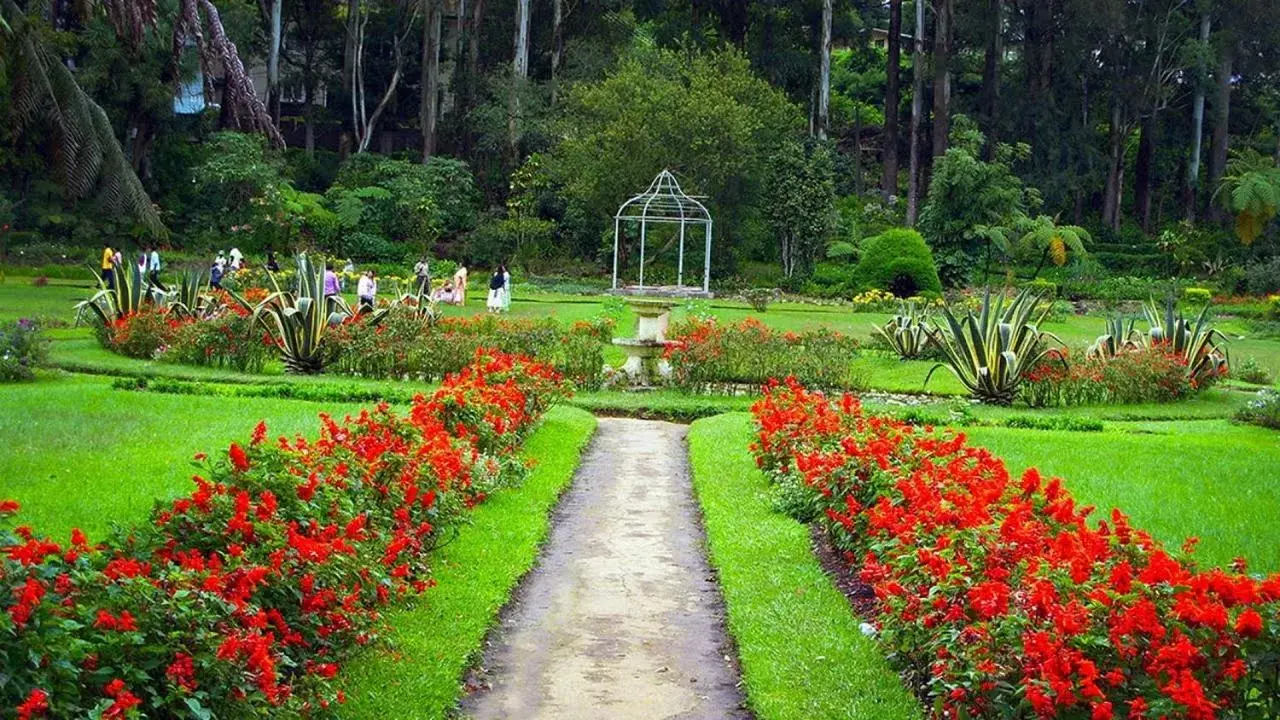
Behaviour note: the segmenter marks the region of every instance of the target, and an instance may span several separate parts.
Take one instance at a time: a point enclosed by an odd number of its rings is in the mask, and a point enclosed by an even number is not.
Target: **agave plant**
[[[934,328],[946,362],[935,365],[926,377],[926,384],[938,368],[947,367],[971,394],[986,402],[1007,405],[1012,403],[1023,380],[1024,374],[1051,354],[1056,355],[1045,343],[1048,338],[1062,344],[1055,335],[1039,330],[1039,326],[1050,309],[1042,297],[1029,290],[1024,290],[1008,303],[1002,295],[993,300],[989,289],[985,294],[978,315],[969,310],[960,319],[948,308],[942,309],[946,322],[945,328]]]
[[[89,298],[76,304],[77,321],[83,317],[86,310],[92,311],[105,326],[141,310],[143,304],[148,298],[148,291],[155,292],[136,264],[130,262],[115,268],[114,281],[110,287],[103,277],[94,272],[98,279],[99,290]]]
[[[926,353],[930,345],[936,341],[936,331],[928,327],[929,313],[914,302],[901,302],[899,314],[890,319],[884,326],[874,326],[873,330],[874,334],[884,339],[899,357],[904,360],[920,358]]]
[[[282,290],[274,275],[269,275],[274,290],[252,310],[254,323],[261,323],[276,342],[288,371],[305,374],[319,373],[332,358],[323,341],[328,328],[356,315],[340,295],[324,296],[324,266],[314,265],[304,252],[296,257],[297,271],[293,289]],[[234,293],[233,298],[248,308],[250,303]]]
[[[1125,319],[1121,316],[1115,316],[1107,319],[1107,332],[1099,336],[1087,351],[1087,357],[1097,357],[1109,360],[1125,350],[1131,350],[1142,346],[1136,338],[1140,335],[1135,329],[1135,321],[1131,318],[1126,326]]]
[[[1140,336],[1144,346],[1162,348],[1186,360],[1188,376],[1193,382],[1198,382],[1224,374],[1229,366],[1229,356],[1225,348],[1226,336],[1209,325],[1209,306],[1205,306],[1194,321],[1190,321],[1177,310],[1175,300],[1169,297],[1162,311],[1152,299],[1143,306],[1149,328],[1146,334]]]
[[[443,313],[439,310],[438,303],[433,299],[429,284],[414,281],[411,286],[411,291],[400,288],[396,298],[390,303],[392,308],[405,308],[430,326],[434,326],[442,317]],[[390,309],[380,311],[385,313]]]
[[[216,308],[217,302],[208,293],[208,285],[205,279],[204,273],[198,270],[183,272],[179,283],[167,294],[165,303],[168,312],[177,316],[197,318],[209,316]]]

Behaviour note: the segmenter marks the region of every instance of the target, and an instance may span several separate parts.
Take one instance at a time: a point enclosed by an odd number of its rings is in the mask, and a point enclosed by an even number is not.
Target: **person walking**
[[[486,306],[488,312],[493,313],[501,312],[502,308],[502,299],[504,282],[503,275],[503,269],[500,267],[494,271],[489,282],[489,291]]]
[[[357,293],[359,300],[359,307],[361,311],[367,310],[372,311],[375,307],[377,288],[376,275],[373,270],[367,270],[361,276],[358,282],[357,289]]]
[[[115,286],[114,271],[114,252],[109,243],[104,241],[100,268],[102,281],[107,288],[114,290]]]
[[[161,265],[160,256],[156,247],[152,245],[148,259],[148,274],[151,284],[162,291],[166,291],[165,287],[162,283],[159,276]]]
[[[219,250],[214,260],[214,264],[220,267],[221,273],[225,275],[227,265],[227,261],[225,255]]]
[[[468,279],[468,271],[464,264],[460,264],[453,277],[454,293],[454,304],[460,306],[465,305],[465,296]]]
[[[337,296],[340,291],[340,287],[337,274],[333,270],[332,264],[326,264],[323,281],[323,293],[326,298]]]
[[[503,286],[501,296],[501,312],[509,312],[510,310],[512,287],[511,276],[504,263],[500,267],[503,277]]]
[[[275,251],[272,249],[267,249],[267,267],[270,272],[279,272],[280,268]]]
[[[430,274],[429,263],[427,257],[423,256],[414,267],[414,272],[416,277],[418,290],[419,294],[427,294],[430,290]]]
[[[210,269],[210,287],[215,290],[222,290],[221,281],[224,274],[224,265],[220,262],[215,260]]]
[[[229,251],[230,261],[230,267],[232,271],[239,271],[243,265],[243,255],[235,246]]]
[[[144,247],[140,247],[137,262],[139,276],[145,277],[147,275],[148,263],[148,258],[147,249]]]

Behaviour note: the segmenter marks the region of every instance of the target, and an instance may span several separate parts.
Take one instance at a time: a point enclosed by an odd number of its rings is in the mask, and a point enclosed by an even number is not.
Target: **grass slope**
[[[787,517],[773,512],[765,496],[766,485],[747,450],[751,437],[750,416],[738,413],[697,421],[689,434],[695,489],[704,514],[712,565],[716,567],[727,604],[729,629],[738,646],[749,705],[761,720],[835,718],[891,720],[921,717],[921,708],[889,667],[874,642],[860,633],[858,623],[845,598],[832,584],[813,555],[807,529]]]
[[[142,521],[157,499],[170,498],[192,489],[190,460],[195,453],[223,451],[233,440],[247,440],[256,422],[265,419],[272,434],[313,433],[318,427],[317,414],[324,411],[337,416],[358,410],[356,405],[247,398],[199,397],[112,391],[109,378],[58,375],[32,383],[0,387],[0,498],[16,499],[23,505],[19,521],[63,540],[74,526],[82,528],[92,539],[101,538],[113,522],[127,525]]]
[[[531,568],[549,528],[549,513],[574,474],[581,452],[595,428],[595,419],[584,411],[571,408],[555,408],[528,441],[524,454],[538,461],[533,473],[519,489],[498,494],[476,509],[455,540],[436,554],[434,575],[439,583],[415,606],[389,614],[391,650],[366,655],[350,667],[349,702],[341,712],[349,720],[400,718],[441,718],[457,705],[462,677],[480,651],[484,637],[519,579]]]
[[[1280,485],[1276,481],[1280,466],[1280,438],[1275,431],[1214,420],[1200,421],[1135,423],[1128,427],[1139,432],[1078,433],[979,427],[963,429],[973,443],[988,448],[1005,459],[1012,473],[1033,465],[1046,474],[1062,477],[1066,486],[1080,502],[1097,506],[1108,515],[1114,506],[1129,514],[1135,524],[1175,547],[1192,535],[1200,538],[1197,555],[1204,564],[1223,565],[1242,555],[1254,571],[1280,571]]]

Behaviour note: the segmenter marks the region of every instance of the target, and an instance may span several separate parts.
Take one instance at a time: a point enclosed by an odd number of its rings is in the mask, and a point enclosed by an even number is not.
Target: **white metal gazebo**
[[[677,269],[677,290],[684,287],[683,282],[686,229],[690,226],[703,229],[705,243],[702,293],[709,293],[709,283],[712,225],[712,219],[706,207],[695,197],[685,194],[671,171],[664,169],[655,178],[646,191],[633,197],[622,204],[615,215],[613,270],[613,290],[618,290],[618,263],[622,231],[625,223],[639,225],[640,253],[638,289],[644,290],[644,272],[648,223],[678,224],[679,242]]]

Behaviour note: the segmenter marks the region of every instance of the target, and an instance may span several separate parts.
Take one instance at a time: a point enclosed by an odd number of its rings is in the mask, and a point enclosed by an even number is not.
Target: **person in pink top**
[[[324,276],[324,295],[326,298],[338,295],[340,290],[337,274],[333,270],[331,264],[326,264]]]

